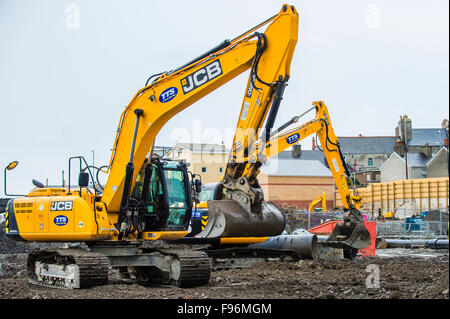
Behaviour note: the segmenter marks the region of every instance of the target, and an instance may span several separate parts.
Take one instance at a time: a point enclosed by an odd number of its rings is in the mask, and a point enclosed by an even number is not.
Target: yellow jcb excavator
[[[262,163],[296,143],[313,134],[317,134],[323,149],[324,154],[341,197],[346,211],[344,215],[344,222],[338,224],[330,235],[326,242],[329,246],[347,249],[361,249],[367,247],[370,243],[370,235],[364,224],[360,209],[361,199],[352,183],[354,195],[352,195],[349,189],[346,176],[351,176],[340,149],[339,142],[334,132],[327,107],[322,101],[313,102],[313,107],[299,116],[294,117],[289,121],[273,132],[267,142],[259,140],[250,156],[254,160],[258,156],[258,162]],[[208,204],[200,203],[203,215],[210,214],[204,210],[217,200],[228,196],[225,182],[207,185],[207,194],[214,197],[200,196]],[[194,227],[197,229],[204,228],[199,234],[191,233],[190,236],[205,237],[214,228],[216,215],[211,214],[205,227]],[[247,242],[251,243],[265,241],[267,238],[221,238],[221,243],[227,244]],[[300,126],[284,131],[288,127],[298,121],[303,115],[313,110],[317,111],[314,119]],[[257,175],[259,171],[259,166],[254,166],[253,175]],[[205,223],[204,218],[200,221]]]
[[[320,203],[321,203],[322,207],[322,212],[325,213],[326,211],[326,194],[324,191],[322,194],[314,198],[308,206],[308,212],[310,213],[314,212],[315,207]]]
[[[75,164],[80,170],[77,187],[72,186],[70,173],[68,187],[38,187],[22,198],[13,199],[8,203],[6,217],[6,233],[8,237],[17,240],[44,242],[84,242],[89,248],[43,249],[29,253],[27,266],[29,281],[35,284],[76,288],[104,284],[108,278],[108,267],[117,267],[125,273],[130,273],[138,280],[186,287],[207,284],[210,276],[211,262],[206,253],[189,249],[158,249],[148,243],[157,239],[174,239],[186,236],[192,211],[192,192],[186,164],[151,156],[155,137],[168,120],[198,100],[245,71],[251,70],[236,128],[235,144],[240,146],[232,156],[226,171],[224,182],[229,199],[210,202],[209,211],[217,222],[208,237],[237,236],[272,236],[280,234],[284,228],[284,216],[272,202],[265,202],[254,172],[261,163],[248,161],[247,156],[255,146],[256,137],[248,131],[270,135],[290,73],[290,66],[298,36],[298,14],[294,6],[283,5],[279,13],[231,40],[226,40],[218,46],[176,69],[151,76],[144,87],[137,92],[121,115],[107,171],[108,177],[105,186],[89,187],[90,179],[94,181],[94,171],[82,156],[69,158],[69,173]],[[264,32],[258,31],[265,26]]]

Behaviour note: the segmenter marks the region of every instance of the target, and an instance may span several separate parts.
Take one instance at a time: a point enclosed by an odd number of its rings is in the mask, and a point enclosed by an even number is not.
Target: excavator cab
[[[152,158],[151,163],[145,163],[142,168],[130,196],[129,205],[135,208],[131,210],[137,213],[131,217],[130,228],[126,233],[133,233],[138,226],[140,232],[165,231],[184,231],[188,227],[192,211],[192,193],[186,164],[182,162],[169,160],[161,160],[157,158]]]

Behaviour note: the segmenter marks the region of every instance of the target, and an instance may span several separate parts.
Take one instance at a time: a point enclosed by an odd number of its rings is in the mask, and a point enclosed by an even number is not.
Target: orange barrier
[[[335,220],[331,220],[333,221],[328,221],[324,223],[308,229],[308,231],[317,235],[326,235],[330,234],[333,230],[336,224],[343,221]]]
[[[369,232],[371,237],[371,241],[370,245],[365,248],[359,250],[359,253],[363,256],[371,257],[375,257],[376,243],[375,245],[376,239],[376,223],[377,222],[374,221],[370,222],[365,222],[365,226]]]

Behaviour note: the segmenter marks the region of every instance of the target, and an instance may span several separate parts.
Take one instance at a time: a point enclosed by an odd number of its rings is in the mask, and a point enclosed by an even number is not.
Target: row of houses
[[[406,116],[402,116],[393,136],[370,136],[338,137],[345,161],[355,180],[357,185],[364,186],[372,183],[385,182],[393,180],[448,176],[448,121],[444,120],[440,128],[412,128],[412,121]],[[266,200],[272,200],[278,205],[286,204],[300,208],[306,208],[313,198],[325,192],[328,207],[334,207],[335,201],[334,182],[323,152],[315,145],[313,140],[313,150],[302,150],[301,145],[293,145],[291,150],[283,151],[263,165],[258,179],[264,190]],[[218,182],[224,173],[230,150],[223,144],[178,143],[163,155],[172,159],[183,159],[190,163],[190,169],[193,173],[201,175],[203,183]]]
[[[401,116],[395,131],[395,136],[374,136],[368,137],[360,135],[356,137],[339,137],[341,148],[348,166],[352,171],[360,185],[366,185],[375,182],[387,182],[393,180],[448,176],[448,120],[444,120],[441,124],[441,128],[412,128],[412,121],[406,116]]]

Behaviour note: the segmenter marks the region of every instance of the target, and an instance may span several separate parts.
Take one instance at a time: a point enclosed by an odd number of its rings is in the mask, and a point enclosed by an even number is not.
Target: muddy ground
[[[176,299],[180,298],[187,299],[312,299],[320,298],[327,299],[407,299],[413,298],[430,299],[449,299],[449,263],[448,250],[431,251],[415,249],[413,254],[400,249],[392,250],[379,250],[380,256],[375,258],[359,257],[352,261],[345,259],[334,261],[320,261],[302,260],[298,262],[273,262],[257,264],[249,268],[213,271],[208,285],[189,289],[173,287],[155,286],[143,286],[121,278],[116,270],[111,270],[108,285],[79,290],[54,289],[32,285],[27,282],[26,269],[27,252],[36,247],[36,243],[24,243],[12,241],[6,238],[0,223],[0,299],[117,299],[119,295],[121,299]],[[379,275],[379,282],[375,281],[377,271]]]
[[[205,286],[187,289],[173,287],[143,286],[121,279],[116,271],[111,271],[109,285],[80,290],[53,289],[31,285],[27,281],[25,268],[26,262],[26,254],[1,254],[0,259],[2,265],[3,275],[0,279],[0,299],[28,298],[35,299],[93,299],[116,298],[120,295],[122,299],[157,298],[166,298],[170,299],[185,298],[200,299],[204,298],[219,299],[245,298],[258,299],[322,298],[327,299],[368,299],[431,298],[436,299],[449,298],[449,262],[448,255],[428,258],[412,257],[378,258],[357,258],[353,261],[344,260],[332,261],[321,261],[279,262],[261,263],[249,268],[216,271],[212,273],[209,286]],[[377,282],[373,280],[374,270],[379,267],[379,288],[373,287]]]

